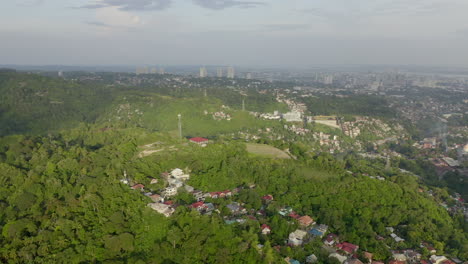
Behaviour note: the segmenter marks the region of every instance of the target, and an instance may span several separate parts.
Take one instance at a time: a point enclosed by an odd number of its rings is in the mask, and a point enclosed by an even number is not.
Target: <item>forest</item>
[[[17,263],[28,260],[39,263],[62,262],[66,260],[70,263],[93,262],[119,263],[123,262],[142,263],[209,263],[221,261],[228,263],[273,263],[286,256],[301,258],[307,253],[308,249],[284,248],[279,252],[267,247],[259,253],[255,245],[282,245],[285,238],[296,227],[277,214],[277,209],[285,205],[291,206],[296,212],[313,216],[318,222],[328,224],[332,230],[343,238],[373,252],[376,259],[386,260],[390,255],[383,242],[375,239],[376,235],[386,235],[385,226],[396,226],[407,239],[404,244],[392,245],[398,248],[414,247],[423,241],[431,242],[440,251],[466,258],[466,223],[462,220],[452,219],[444,209],[417,191],[419,185],[416,179],[401,175],[396,170],[386,172],[387,181],[382,182],[363,176],[364,172],[373,173],[378,166],[350,157],[340,161],[326,154],[294,160],[274,160],[246,155],[245,144],[221,141],[204,148],[179,144],[179,151],[137,158],[138,144],[150,139],[171,137],[163,134],[152,134],[143,129],[134,128],[105,130],[83,124],[80,127],[51,137],[14,136],[4,137],[0,142],[0,162],[1,196],[0,225],[2,229],[0,259],[8,263]],[[256,184],[255,190],[246,189],[230,199],[244,203],[246,208],[259,209],[263,206],[261,196],[269,193],[277,199],[266,207],[266,216],[237,225],[224,225],[222,214],[202,215],[186,208],[194,199],[181,193],[175,200],[180,204],[174,216],[166,218],[146,207],[149,199],[119,182],[124,170],[137,182],[147,183],[150,179],[176,166],[190,169],[192,176],[189,183],[196,188],[205,191],[215,191]],[[273,229],[272,236],[267,238],[259,234],[259,226],[267,222]],[[219,208],[232,200],[223,200],[218,203]],[[355,175],[348,174],[346,170],[356,171]]]
[[[320,263],[336,263],[323,248],[320,239],[312,240],[303,247],[289,247],[284,243],[289,234],[298,228],[298,221],[278,214],[279,209],[289,207],[300,215],[309,215],[318,223],[324,224],[343,241],[358,244],[363,251],[373,252],[375,260],[389,261],[392,249],[418,248],[423,241],[433,245],[439,255],[445,254],[468,260],[468,225],[461,214],[450,215],[440,204],[440,198],[450,197],[446,189],[427,186],[434,170],[419,161],[392,159],[392,167],[387,167],[384,160],[370,160],[351,152],[336,154],[312,151],[294,134],[287,140],[260,138],[252,143],[267,143],[289,153],[291,159],[274,159],[248,153],[244,140],[230,136],[220,136],[240,131],[282,128],[282,124],[256,119],[242,110],[242,99],[246,100],[249,111],[270,111],[286,107],[277,103],[271,95],[261,95],[254,89],[246,88],[242,97],[236,89],[227,89],[221,84],[172,89],[165,84],[108,85],[107,81],[76,81],[8,71],[0,72],[0,263],[282,263],[287,256],[303,261],[307,255],[316,254]],[[144,184],[146,192],[159,192],[166,186],[161,174],[179,167],[190,173],[189,185],[205,193],[238,189],[238,194],[218,199],[206,198],[217,209],[211,214],[203,214],[188,207],[196,200],[190,192],[182,191],[172,198],[176,212],[167,218],[146,206],[152,199],[120,181],[127,174],[131,184]],[[319,101],[307,101],[318,114],[365,114],[389,117],[394,114],[382,102],[364,98],[353,98],[351,103],[330,98]],[[247,213],[241,217],[245,221],[229,224],[225,221],[237,216],[226,208],[234,201],[243,206]],[[218,122],[205,112],[227,111],[234,116],[235,120]],[[207,136],[212,141],[205,148],[189,142],[186,136]],[[397,243],[390,237],[387,227],[394,227],[406,241]],[[182,113],[184,137],[177,137],[176,113]],[[140,155],[146,145],[158,146],[158,150],[151,155]],[[268,236],[261,234],[260,226],[269,225],[273,231]],[[400,167],[424,175],[425,179],[403,172]],[[273,201],[265,203],[264,195],[272,195]],[[423,256],[426,260],[431,253],[422,249]],[[154,179],[160,180],[157,185],[149,184]],[[116,77],[104,75],[108,80]],[[220,109],[221,104],[230,108]],[[380,176],[381,180],[369,176]]]

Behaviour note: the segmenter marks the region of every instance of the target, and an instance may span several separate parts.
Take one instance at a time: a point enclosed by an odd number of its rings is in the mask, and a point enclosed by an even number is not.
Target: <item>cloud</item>
[[[16,3],[20,6],[38,6],[44,4],[45,0],[21,0]]]
[[[101,22],[97,21],[89,21],[85,22],[86,24],[99,27],[113,28],[114,26]]]
[[[118,30],[132,31],[146,24],[145,23],[140,16],[131,14],[131,13],[122,10],[118,7],[105,7],[97,9],[95,15],[95,19],[88,21],[83,22],[88,25],[98,27],[104,29],[113,31]]]
[[[82,6],[80,8],[94,9],[98,9],[108,7],[116,7],[123,11],[142,11],[163,10],[168,8],[172,5],[172,0],[101,0],[93,3]]]
[[[260,6],[265,5],[265,3],[252,1],[248,1],[228,0],[193,0],[194,3],[199,6],[205,8],[215,10],[220,10],[233,7],[244,8],[254,8]]]
[[[271,24],[267,25],[264,25],[263,28],[269,31],[288,31],[301,30],[310,28],[310,25],[308,24]]]

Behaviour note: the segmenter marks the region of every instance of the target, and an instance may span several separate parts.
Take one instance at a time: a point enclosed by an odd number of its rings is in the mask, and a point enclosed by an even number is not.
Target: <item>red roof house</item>
[[[288,215],[292,218],[297,219],[300,217],[300,215],[299,215],[293,211]]]
[[[195,143],[199,145],[202,145],[208,143],[209,140],[205,138],[199,137],[193,137],[195,138],[190,138],[189,141],[193,143]]]
[[[191,208],[199,210],[203,209],[205,206],[204,202],[202,201],[198,201],[200,202],[196,202],[190,205]]]
[[[267,235],[271,233],[271,229],[268,225],[264,224],[261,226],[262,234]]]
[[[131,189],[136,190],[138,190],[143,191],[145,186],[142,184],[135,184],[137,185],[133,185],[131,188]]]
[[[273,196],[271,195],[266,195],[262,197],[263,200],[268,201],[272,201],[273,200]]]
[[[311,217],[306,215],[307,216],[303,216],[299,218],[298,219],[298,220],[300,224],[301,225],[306,227],[314,223],[314,221]]]
[[[350,254],[355,253],[359,247],[359,246],[346,242],[342,242],[342,243],[337,244],[337,247],[342,250]]]

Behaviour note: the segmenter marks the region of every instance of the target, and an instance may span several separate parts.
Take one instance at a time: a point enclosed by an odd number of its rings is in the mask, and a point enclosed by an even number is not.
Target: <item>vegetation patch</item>
[[[271,146],[263,144],[259,144],[247,143],[247,151],[250,153],[257,155],[270,157],[274,158],[285,159],[290,159],[291,157],[285,152],[281,150]]]

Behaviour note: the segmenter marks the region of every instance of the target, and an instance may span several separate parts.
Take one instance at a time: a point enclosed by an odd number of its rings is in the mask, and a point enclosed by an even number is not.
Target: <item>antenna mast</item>
[[[181,118],[181,114],[178,114],[178,125],[179,133],[179,137],[182,138],[182,125]]]

